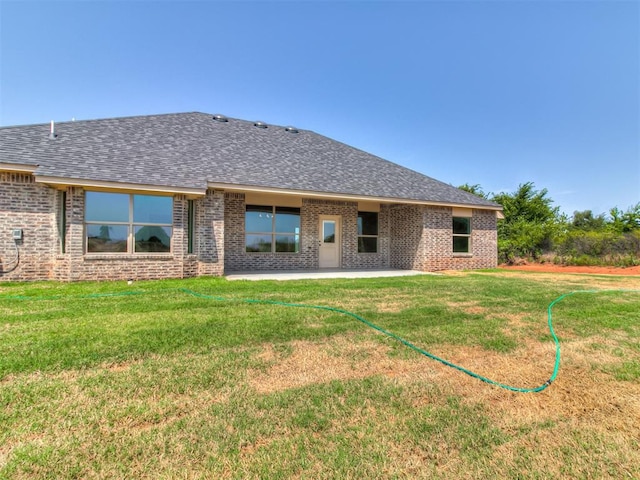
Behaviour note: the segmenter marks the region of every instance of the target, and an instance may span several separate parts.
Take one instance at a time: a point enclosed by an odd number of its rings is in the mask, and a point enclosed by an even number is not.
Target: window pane
[[[133,195],[133,221],[136,223],[172,224],[173,197],[138,195]]]
[[[272,245],[272,235],[253,235],[249,234],[251,235],[246,235],[246,252],[272,252],[271,244]]]
[[[453,217],[453,234],[470,234],[470,218],[462,217]]]
[[[246,206],[245,221],[245,232],[271,232],[273,228],[272,223],[273,211],[272,207],[248,205]]]
[[[300,209],[296,208],[280,207],[276,207],[276,213],[275,232],[280,233],[295,233],[299,232],[300,226]]]
[[[378,235],[378,212],[358,212],[358,235]]]
[[[86,221],[99,222],[129,222],[129,201],[130,195],[124,194],[97,192],[86,192],[85,197],[85,215]]]
[[[469,237],[457,236],[453,236],[453,253],[469,253]]]
[[[127,252],[127,242],[129,230],[128,226],[124,225],[87,225],[87,252]]]
[[[194,233],[195,209],[193,200],[188,200],[188,228],[187,226],[188,244],[187,253],[192,254],[194,251]]]
[[[335,221],[331,220],[324,220],[323,223],[323,243],[335,243],[335,230],[336,228]]]
[[[135,226],[135,252],[170,252],[171,236],[172,227],[148,226]]]
[[[299,252],[299,235],[276,235],[276,252],[291,252],[295,253]]]
[[[377,253],[377,237],[358,237],[358,253]]]

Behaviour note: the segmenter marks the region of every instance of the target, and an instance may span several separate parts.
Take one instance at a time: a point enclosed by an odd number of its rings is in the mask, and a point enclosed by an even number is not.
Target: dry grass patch
[[[390,347],[373,341],[354,342],[350,337],[338,337],[322,342],[298,341],[291,343],[292,352],[283,358],[274,350],[272,345],[264,345],[262,351],[255,357],[271,364],[267,369],[253,369],[248,372],[248,383],[259,393],[266,394],[316,384],[327,383],[336,380],[342,381],[365,378],[375,375],[384,375],[390,377],[404,377],[409,375],[414,377],[430,367],[424,363],[423,358],[416,358],[409,360],[402,360],[389,357]]]
[[[466,301],[462,302],[446,302],[445,304],[450,308],[463,311],[465,313],[474,315],[479,314],[487,314],[489,310],[485,307],[479,305],[479,302],[475,301]]]
[[[640,276],[612,276],[580,274],[561,274],[530,272],[525,272],[513,270],[505,270],[501,271],[487,273],[481,272],[464,272],[468,275],[491,275],[492,277],[507,278],[514,278],[533,281],[567,288],[567,291],[586,289],[600,289],[604,290],[613,289],[640,289]]]

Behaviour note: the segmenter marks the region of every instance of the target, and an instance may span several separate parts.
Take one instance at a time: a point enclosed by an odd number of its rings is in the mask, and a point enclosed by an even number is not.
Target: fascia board
[[[214,189],[219,189],[231,192],[246,192],[244,191],[300,196],[316,198],[324,198],[336,200],[365,201],[371,201],[390,204],[394,203],[451,207],[472,208],[486,210],[502,211],[502,207],[498,206],[491,206],[472,204],[463,204],[455,203],[417,200],[402,198],[380,197],[333,193],[302,190],[295,190],[256,186],[232,184],[228,184],[216,182],[208,182],[208,187]]]

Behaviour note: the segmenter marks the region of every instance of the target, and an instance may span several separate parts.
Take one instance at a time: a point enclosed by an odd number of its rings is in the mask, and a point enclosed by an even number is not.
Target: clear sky
[[[625,209],[640,201],[640,1],[332,1],[228,1],[49,1],[45,2],[0,0],[0,126],[174,112],[198,111],[313,130],[451,184],[480,184],[486,192],[514,192],[521,183],[533,181],[538,189],[545,188],[564,213],[589,209],[601,214],[615,206]]]

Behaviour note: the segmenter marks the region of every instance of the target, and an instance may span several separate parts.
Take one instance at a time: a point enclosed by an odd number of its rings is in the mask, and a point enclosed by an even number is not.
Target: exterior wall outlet
[[[15,240],[22,240],[23,236],[23,230],[21,229],[13,229],[12,234],[12,238]]]

